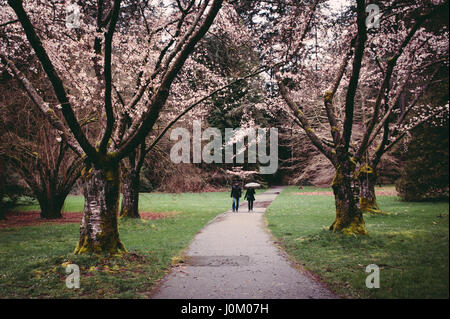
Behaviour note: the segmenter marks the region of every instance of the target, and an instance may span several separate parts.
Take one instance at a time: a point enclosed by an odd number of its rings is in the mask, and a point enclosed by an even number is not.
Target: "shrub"
[[[400,179],[396,183],[396,188],[401,198],[407,201],[440,200],[449,198],[449,175],[448,171],[449,153],[448,149],[449,137],[448,117],[443,119],[443,126],[437,126],[432,123],[427,123],[418,127],[412,131],[412,136],[405,155],[405,162]]]

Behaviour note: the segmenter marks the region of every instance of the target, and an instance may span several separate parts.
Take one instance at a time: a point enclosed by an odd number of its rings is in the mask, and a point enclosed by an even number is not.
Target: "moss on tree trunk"
[[[3,199],[5,192],[5,176],[6,178],[5,171],[5,166],[4,166],[2,158],[0,156],[0,219],[6,219],[5,214],[5,209]]]
[[[382,213],[377,203],[375,191],[375,187],[377,176],[376,171],[370,165],[366,164],[361,167],[357,173],[357,177],[359,181],[360,189],[360,197],[359,201],[362,212],[375,213]]]
[[[3,192],[0,191],[0,220],[6,219],[5,214],[5,209],[3,201]],[[1,184],[0,186],[1,188]]]
[[[0,201],[0,220],[2,220],[6,219],[5,214],[5,210],[3,202],[3,198],[1,196]],[[1,194],[0,194],[0,195],[4,196]]]
[[[90,168],[89,170],[83,172],[82,175],[85,181],[83,189],[85,201],[84,210],[80,230],[80,237],[79,242],[74,252],[75,254],[92,253],[101,253],[116,254],[126,251],[119,237],[118,226],[117,222],[118,218],[118,210],[120,190],[119,168],[117,164],[113,164],[103,169]]]
[[[354,164],[350,159],[340,164],[336,170],[332,185],[335,198],[336,214],[336,218],[329,229],[334,232],[338,231],[348,235],[355,235],[360,234],[364,235],[368,233],[366,229],[363,217],[362,212],[358,206],[358,200],[354,193],[353,187],[354,179],[353,181]]]
[[[139,185],[140,181],[139,178],[139,174],[136,170],[132,169],[122,175],[122,182],[123,180],[122,189],[122,195],[123,195],[120,214],[121,218],[140,218],[138,209],[139,199]]]

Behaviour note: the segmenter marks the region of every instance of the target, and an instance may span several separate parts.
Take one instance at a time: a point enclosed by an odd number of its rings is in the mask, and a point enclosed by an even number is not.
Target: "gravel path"
[[[185,262],[182,266],[174,267],[153,292],[151,298],[160,299],[280,299],[327,298],[338,298],[333,293],[304,273],[291,266],[284,253],[277,248],[264,227],[263,216],[267,206],[271,203],[283,188],[270,188],[267,192],[256,195],[254,212],[248,213],[246,207],[247,202],[243,202],[238,213],[228,211],[218,216],[197,234],[191,244],[185,252]]]

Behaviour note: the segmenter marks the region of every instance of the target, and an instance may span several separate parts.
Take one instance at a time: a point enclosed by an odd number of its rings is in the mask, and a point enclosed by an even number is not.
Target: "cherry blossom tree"
[[[147,157],[157,144],[178,121],[189,114],[191,121],[202,118],[211,113],[210,101],[221,95],[226,95],[231,88],[240,87],[266,70],[265,66],[260,66],[257,59],[248,57],[254,55],[251,36],[243,27],[238,28],[240,20],[233,7],[225,3],[208,32],[186,62],[184,67],[178,75],[173,84],[173,94],[167,99],[168,111],[158,119],[157,125],[161,130],[153,130],[142,144],[123,161],[122,177],[123,183],[122,192],[123,196],[120,217],[126,217],[139,218],[138,206],[139,198],[140,174]],[[220,46],[228,52],[218,52]],[[248,120],[244,115],[242,121]]]
[[[348,7],[346,20],[331,19],[330,2],[272,1],[255,4],[261,15],[252,8],[242,9],[247,17],[247,22],[254,26],[254,30],[260,39],[261,55],[262,59],[285,62],[273,75],[282,98],[279,105],[287,105],[295,121],[303,130],[313,144],[333,165],[336,171],[332,185],[335,198],[336,218],[329,229],[333,231],[341,231],[347,234],[367,234],[359,199],[358,176],[362,177],[405,133],[401,128],[409,129],[403,124],[409,120],[407,116],[427,87],[432,77],[426,77],[400,115],[394,119],[393,115],[399,104],[397,98],[408,79],[406,66],[412,62],[406,58],[422,45],[426,23],[449,7],[445,2],[403,4],[398,7],[398,3],[391,1],[379,1],[379,6],[384,5],[385,19],[380,21],[384,28],[382,34],[368,32],[366,2],[358,0],[355,7]],[[366,119],[361,137],[354,137],[355,113],[361,105],[361,89],[364,85],[375,92],[375,99],[364,111]],[[328,131],[316,131],[317,123],[313,110],[317,106],[318,96],[322,97],[323,108],[328,124]],[[314,25],[326,40],[321,51],[321,71],[314,66],[314,57],[319,49],[314,44]],[[409,10],[410,15],[403,16],[392,13],[396,7]],[[440,42],[434,48],[441,47],[444,36],[429,34],[435,42]],[[378,142],[371,160],[367,155],[370,148]],[[341,61],[336,63],[336,56],[341,56]],[[425,61],[416,57],[419,65]],[[336,102],[337,95],[344,97]],[[390,18],[390,14],[395,22],[395,28]],[[433,54],[438,60],[440,54]],[[375,64],[379,69],[373,68]]]
[[[15,79],[5,75],[0,86],[0,122],[2,129],[0,133],[0,154],[8,166],[8,170],[17,171],[30,190],[33,197],[37,199],[41,209],[41,218],[61,218],[64,201],[80,175],[80,171],[83,161],[70,150],[40,112],[33,108],[29,99],[20,88],[20,84]],[[48,96],[51,91],[48,84],[42,79],[46,76],[42,73],[34,74],[26,69],[33,65],[33,60],[24,62],[22,70],[37,89],[43,94]]]
[[[1,45],[2,59],[9,72],[19,79],[36,107],[44,114],[60,136],[85,162],[83,170],[85,204],[79,242],[74,253],[97,252],[116,253],[126,251],[118,234],[117,219],[120,180],[119,163],[139,147],[153,128],[170,95],[173,83],[196,46],[209,29],[222,5],[222,0],[202,1],[155,1],[142,3],[131,1],[108,1],[86,2],[68,30],[66,20],[66,9],[70,1],[43,3],[39,1],[19,1],[9,0],[10,10],[2,11],[1,23],[7,30],[8,42]],[[52,86],[58,105],[50,105],[13,63],[20,51],[31,47]],[[96,124],[83,128],[79,122],[82,116],[96,118]]]
[[[6,176],[5,171],[5,167],[3,157],[3,153],[4,152],[0,151],[0,220],[3,219],[5,219],[5,215],[3,199],[5,192],[5,186],[6,188],[5,182]]]
[[[70,1],[28,1],[10,0],[0,14],[0,55],[4,68],[19,80],[36,109],[48,120],[61,140],[84,161],[83,171],[85,204],[79,242],[74,252],[124,252],[117,228],[118,203],[121,177],[123,181],[124,203],[122,215],[137,216],[137,194],[139,173],[144,159],[169,128],[182,116],[237,80],[266,71],[264,79],[267,83],[267,100],[263,103],[255,103],[254,107],[278,106],[303,130],[310,141],[335,167],[335,175],[332,185],[335,197],[336,217],[329,230],[350,234],[367,234],[361,209],[376,207],[373,188],[378,162],[410,130],[424,120],[446,111],[446,105],[432,106],[425,117],[417,116],[417,109],[425,105],[420,99],[448,62],[448,28],[442,32],[441,24],[430,28],[430,22],[448,10],[447,2],[438,0],[409,2],[388,0],[376,2],[382,13],[379,28],[369,19],[366,0],[350,1],[340,14],[332,1],[312,0],[229,1],[224,6],[221,0],[111,1],[86,1],[75,8]],[[261,68],[230,76],[208,67],[207,63],[194,57],[207,32],[214,36],[219,28],[227,31],[233,41],[250,43],[259,55]],[[32,72],[45,72],[52,89],[52,98],[48,97],[29,80],[28,74],[20,71],[24,56],[35,58],[39,65]],[[356,117],[363,118],[360,133],[355,135]],[[166,127],[161,131],[155,130],[155,125]],[[240,17],[234,17],[231,4]]]
[[[40,217],[49,219],[62,218],[62,209],[66,198],[79,176],[83,162],[79,157],[75,157],[66,144],[59,140],[54,131],[41,115],[32,114],[27,108],[16,114],[15,119],[11,116],[2,119],[1,124],[8,126],[5,122],[16,121],[15,130],[10,130],[0,137],[2,157],[15,168],[26,183],[39,203],[41,210]],[[19,120],[23,125],[16,125]]]
[[[376,213],[381,211],[377,203],[374,189],[377,177],[377,167],[383,155],[387,153],[413,129],[431,118],[437,118],[448,115],[448,102],[434,105],[424,102],[423,97],[430,89],[435,82],[448,81],[448,27],[437,21],[442,21],[442,8],[439,4],[430,13],[424,12],[424,7],[413,4],[400,9],[396,6],[386,7],[381,13],[381,28],[370,37],[371,44],[368,52],[371,68],[370,77],[363,77],[361,87],[369,87],[372,82],[372,77],[380,78],[379,83],[385,83],[384,94],[382,85],[376,90],[372,89],[372,95],[375,105],[374,113],[369,109],[362,107],[362,112],[370,114],[367,117],[368,125],[355,158],[360,165],[357,172],[360,189],[360,206],[363,211]],[[399,16],[403,18],[407,17],[416,23],[408,26],[405,21],[399,20]]]

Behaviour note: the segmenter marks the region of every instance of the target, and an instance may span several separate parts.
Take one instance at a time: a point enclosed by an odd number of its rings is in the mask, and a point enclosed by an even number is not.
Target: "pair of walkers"
[[[239,183],[234,183],[232,187],[231,194],[232,200],[233,198],[232,207],[232,211],[234,212],[238,212],[239,204],[239,200],[242,195],[242,190]],[[255,190],[252,188],[248,188],[245,194],[244,199],[244,200],[247,199],[248,201],[248,210],[249,212],[253,211],[253,203],[255,200]]]

